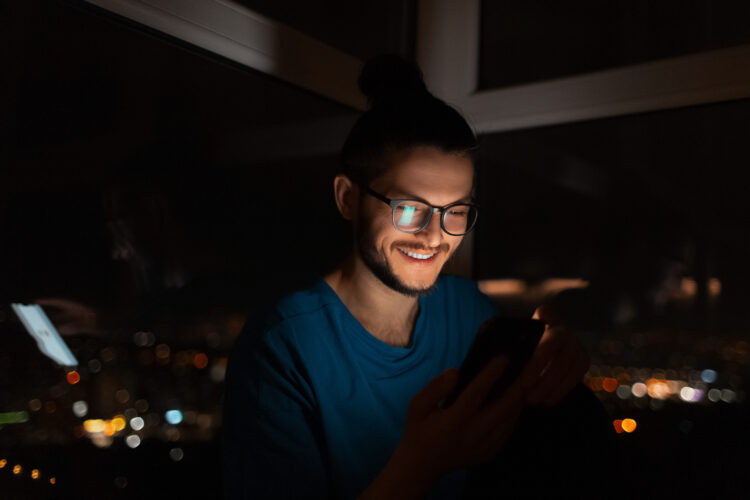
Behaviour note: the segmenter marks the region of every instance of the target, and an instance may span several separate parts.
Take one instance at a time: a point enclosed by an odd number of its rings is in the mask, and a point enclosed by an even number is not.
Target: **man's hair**
[[[358,82],[361,91],[369,98],[369,108],[356,122],[342,148],[343,173],[356,183],[365,186],[385,172],[399,156],[417,147],[433,147],[447,153],[471,155],[478,145],[476,135],[463,117],[454,109],[443,101],[433,96],[426,88],[420,69],[414,64],[396,55],[386,55],[372,58],[365,64]]]

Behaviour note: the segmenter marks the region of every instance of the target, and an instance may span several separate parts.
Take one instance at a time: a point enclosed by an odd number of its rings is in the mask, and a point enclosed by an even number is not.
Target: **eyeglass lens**
[[[429,205],[414,201],[405,201],[396,206],[393,211],[393,219],[398,229],[407,232],[416,232],[424,227],[430,215],[432,210]],[[446,232],[455,235],[461,235],[466,233],[474,224],[476,217],[476,211],[472,205],[467,205],[461,204],[452,206],[445,211],[443,217],[443,225]]]

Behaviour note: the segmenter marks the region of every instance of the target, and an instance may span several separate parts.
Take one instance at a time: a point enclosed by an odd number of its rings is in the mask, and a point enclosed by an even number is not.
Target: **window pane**
[[[612,2],[596,0],[550,2],[539,0],[530,0],[525,2],[491,1],[482,2],[479,89],[487,89],[572,75],[733,46],[750,42],[750,2],[712,2],[708,0],[681,1],[676,0]]]

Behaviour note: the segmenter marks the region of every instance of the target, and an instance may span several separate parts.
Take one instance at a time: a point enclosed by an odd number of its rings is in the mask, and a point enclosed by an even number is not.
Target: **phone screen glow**
[[[39,305],[10,304],[14,311],[21,321],[28,332],[34,339],[41,352],[60,365],[72,367],[78,364],[77,360],[63,340],[60,335],[43,310]]]

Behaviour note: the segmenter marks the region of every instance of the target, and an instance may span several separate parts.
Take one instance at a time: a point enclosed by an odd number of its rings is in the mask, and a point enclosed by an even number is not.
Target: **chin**
[[[425,289],[433,286],[437,280],[438,275],[433,275],[429,279],[421,278],[411,278],[407,277],[401,278],[402,283],[411,288],[418,289]]]
[[[437,272],[423,273],[418,274],[414,273],[399,273],[396,277],[403,287],[412,290],[415,295],[426,295],[432,292],[436,285],[439,275],[439,268]]]

